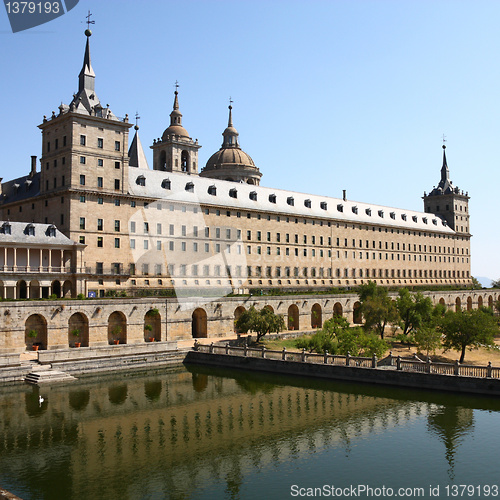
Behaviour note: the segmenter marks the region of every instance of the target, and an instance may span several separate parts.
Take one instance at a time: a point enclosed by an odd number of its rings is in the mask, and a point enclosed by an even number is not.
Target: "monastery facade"
[[[101,103],[95,92],[95,74],[90,63],[90,33],[88,29],[83,66],[79,76],[79,88],[69,105],[63,104],[39,125],[42,133],[42,153],[38,170],[36,157],[32,157],[30,173],[0,184],[0,218],[4,221],[32,222],[56,226],[81,252],[72,277],[65,286],[56,287],[56,294],[102,296],[110,290],[132,293],[145,289],[161,292],[169,290],[195,295],[203,290],[218,290],[221,296],[234,291],[280,288],[304,290],[355,286],[371,280],[386,286],[467,285],[471,283],[470,238],[468,195],[451,184],[444,148],[440,183],[428,194],[424,193],[424,212],[418,212],[323,196],[288,191],[260,186],[262,174],[249,155],[241,149],[230,106],[228,123],[221,148],[200,168],[198,157],[199,145],[183,126],[177,89],[168,126],[160,137],[152,141],[153,169],[149,168],[136,125],[129,148],[129,131],[132,126],[127,115],[121,119]],[[6,256],[0,281],[9,279]]]

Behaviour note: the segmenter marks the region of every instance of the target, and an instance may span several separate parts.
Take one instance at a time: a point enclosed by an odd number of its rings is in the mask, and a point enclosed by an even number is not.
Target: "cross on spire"
[[[141,117],[139,115],[137,111],[136,110],[135,119],[136,123],[134,128],[136,129],[134,130],[138,130],[139,129],[138,122],[138,121]]]
[[[443,134],[442,137],[443,145],[443,149],[447,148],[446,147],[445,143],[447,140],[445,134]]]
[[[86,29],[90,29],[90,24],[95,24],[95,20],[90,20],[90,17],[94,14],[92,14],[89,9],[87,17],[86,15],[85,17],[87,18],[86,24],[87,22],[88,28]]]
[[[176,93],[179,87],[178,81],[176,79],[175,86],[175,91]]]

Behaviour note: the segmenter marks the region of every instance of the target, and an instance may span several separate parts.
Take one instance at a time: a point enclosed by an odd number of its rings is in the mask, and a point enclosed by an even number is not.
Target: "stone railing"
[[[203,353],[268,359],[316,364],[326,364],[351,367],[366,368],[392,369],[397,371],[414,372],[443,375],[449,375],[482,378],[491,378],[500,379],[500,367],[493,367],[490,362],[485,366],[480,366],[459,364],[458,360],[454,363],[448,363],[432,362],[430,358],[425,362],[416,357],[412,359],[404,358],[400,356],[394,357],[391,352],[381,363],[374,354],[373,357],[346,356],[332,355],[327,352],[323,354],[307,353],[304,348],[301,352],[293,351],[288,351],[284,347],[282,351],[260,348],[253,348],[245,346],[215,345],[212,341],[211,345],[203,345],[195,341],[194,350]]]

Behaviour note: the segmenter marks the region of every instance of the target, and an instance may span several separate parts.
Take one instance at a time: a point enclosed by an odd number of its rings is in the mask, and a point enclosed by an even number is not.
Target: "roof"
[[[0,203],[8,203],[15,202],[31,198],[40,195],[40,172],[38,172],[31,177],[28,175],[15,179],[1,183],[1,190],[2,194],[0,197]]]
[[[129,169],[129,192],[135,196],[155,198],[160,200],[190,203],[239,210],[258,210],[293,217],[307,217],[349,223],[367,224],[411,230],[438,232],[448,234],[456,234],[438,215],[360,202],[325,196],[321,196],[208,178],[180,173],[151,170],[133,173]],[[140,186],[136,181],[138,174],[145,177]]]
[[[143,169],[149,169],[146,157],[140,140],[138,131],[139,127],[137,125],[134,127],[136,131],[131,144],[128,152],[129,160],[129,166],[138,168]]]
[[[0,244],[6,244],[30,246],[34,245],[38,246],[43,245],[47,245],[60,247],[79,246],[85,246],[71,240],[58,230],[55,225],[50,224],[19,222],[0,221]],[[10,235],[9,233],[8,226],[10,226]]]

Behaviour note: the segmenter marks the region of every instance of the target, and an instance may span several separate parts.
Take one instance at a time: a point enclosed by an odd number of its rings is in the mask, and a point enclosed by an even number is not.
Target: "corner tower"
[[[208,160],[206,165],[200,173],[200,176],[237,182],[241,182],[253,185],[259,185],[262,174],[255,165],[251,157],[240,148],[239,142],[238,138],[239,134],[233,125],[232,118],[232,106],[230,103],[229,108],[229,114],[228,125],[223,134],[223,143],[219,151],[212,155]]]
[[[162,137],[154,140],[151,149],[153,149],[153,169],[174,172],[184,172],[190,174],[198,174],[198,151],[201,147],[197,140],[193,140],[182,125],[182,115],[179,109],[177,85],[176,85],[173,110],[170,114],[170,125],[163,133]]]
[[[443,164],[441,170],[441,179],[438,185],[427,195],[424,191],[424,211],[430,213],[434,213],[438,215],[447,222],[448,226],[452,228],[457,234],[465,236],[470,236],[469,210],[468,204],[469,196],[457,187],[455,187],[450,179],[446,156],[446,146],[443,144]]]

